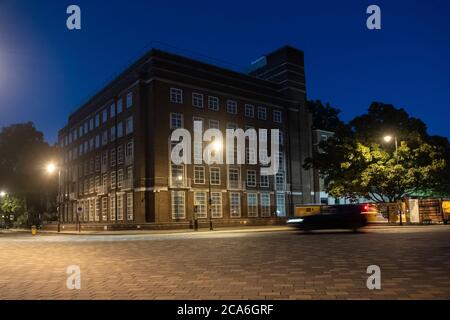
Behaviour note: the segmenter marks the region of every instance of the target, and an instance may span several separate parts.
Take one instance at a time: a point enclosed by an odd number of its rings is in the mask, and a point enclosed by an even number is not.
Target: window
[[[129,166],[128,168],[127,166],[126,180],[128,181],[130,189],[131,188],[133,187],[133,166]]]
[[[201,141],[194,141],[194,163],[202,163],[203,159],[203,142]]]
[[[260,194],[261,213],[261,216],[264,217],[270,217],[270,193],[267,193],[265,192]]]
[[[175,129],[184,127],[183,126],[183,115],[178,113],[171,113],[170,116],[170,129]]]
[[[91,132],[94,128],[94,118],[91,118],[89,121],[89,129]]]
[[[89,151],[89,142],[86,140],[84,143],[84,153],[88,153]]]
[[[285,189],[285,185],[284,174],[283,172],[278,172],[275,177],[276,185],[276,189],[279,190],[283,190]]]
[[[95,200],[95,221],[100,221],[100,198],[96,197]]]
[[[122,188],[123,186],[124,174],[123,169],[119,169],[117,172],[117,186],[118,188]]]
[[[89,170],[90,174],[93,174],[95,169],[95,165],[94,158],[91,158],[89,164]]]
[[[100,157],[98,154],[95,158],[95,172],[99,172],[100,170]]]
[[[84,132],[86,135],[89,131],[89,124],[87,120],[84,124]]]
[[[126,124],[125,128],[126,134],[129,134],[133,132],[133,116],[131,116],[126,119]]]
[[[114,171],[110,173],[111,187],[111,189],[115,189],[116,187],[116,172]]]
[[[207,218],[207,196],[206,192],[194,192],[194,207],[196,210],[196,217],[199,218]]]
[[[172,103],[176,103],[181,104],[182,102],[182,90],[177,88],[170,88],[170,100]]]
[[[108,199],[107,197],[103,197],[101,201],[102,201],[102,221],[107,221],[108,207]]]
[[[199,132],[201,133],[204,127],[204,122],[203,118],[199,117],[193,117],[193,127],[194,131]]]
[[[82,137],[84,133],[83,126],[80,126],[79,129],[79,137]]]
[[[228,180],[228,184],[229,188],[233,188],[235,189],[240,187],[240,172],[238,168],[229,168]]]
[[[211,214],[212,218],[222,218],[222,193],[220,192],[211,192]]]
[[[89,211],[89,199],[86,199],[84,202],[84,221],[88,221]]]
[[[208,107],[210,110],[217,111],[219,110],[219,98],[214,96],[208,96]]]
[[[90,200],[89,198],[89,221],[94,221],[95,207],[95,198],[91,198]]]
[[[195,107],[203,108],[203,94],[196,93],[192,93],[192,105]]]
[[[111,142],[115,140],[116,138],[116,128],[114,125],[112,128],[111,126],[110,132],[110,136]]]
[[[282,121],[282,111],[278,110],[273,110],[273,121],[279,123],[283,122]]]
[[[117,195],[117,220],[119,221],[123,220],[124,211],[123,196],[124,195]]]
[[[110,221],[115,221],[116,219],[116,205],[115,207],[116,201],[116,197],[117,196],[114,195],[110,196]]]
[[[95,147],[96,149],[100,148],[100,135],[96,135],[95,140]]]
[[[95,119],[95,126],[96,128],[100,126],[100,114],[96,114]]]
[[[205,168],[202,166],[194,166],[194,183],[199,184],[204,184],[205,182]]]
[[[277,193],[276,196],[277,214],[277,216],[286,216],[285,200],[285,196],[284,193]]]
[[[247,196],[247,211],[248,217],[257,217],[258,215],[258,205],[257,194],[255,193],[248,193]]]
[[[218,129],[220,129],[219,125],[219,121],[217,120],[209,120],[209,128]]]
[[[123,110],[123,106],[122,99],[119,99],[117,102],[117,114],[120,114]]]
[[[116,114],[116,105],[113,103],[110,107],[110,118],[114,118]]]
[[[132,140],[128,142],[127,141],[126,148],[126,157],[129,158],[133,158],[134,154],[134,141]]]
[[[96,176],[95,179],[95,183],[94,188],[95,186],[95,192],[99,192],[100,182],[100,176]]]
[[[252,187],[256,187],[256,171],[254,170],[247,170],[247,186]]]
[[[263,187],[269,187],[269,176],[267,175],[260,175],[260,186]]]
[[[267,111],[265,107],[258,107],[258,111],[256,112],[258,112],[257,117],[258,115],[258,119],[262,120],[266,120],[267,118]]]
[[[117,138],[121,138],[123,135],[123,122],[119,122],[117,125]]]
[[[104,131],[102,135],[102,146],[105,146],[108,142],[108,131]]]
[[[108,113],[107,109],[104,109],[102,112],[102,123],[103,123],[107,122],[108,118]]]
[[[234,192],[230,193],[230,217],[233,218],[241,217],[241,206],[240,199],[241,201],[240,193],[237,193]]]
[[[102,166],[107,166],[108,156],[108,151],[104,151],[102,154],[102,158],[101,162]]]
[[[131,92],[129,92],[126,97],[126,107],[129,108],[133,105],[133,93]]]
[[[172,163],[171,166],[171,184],[174,185],[178,185],[183,184],[184,180],[184,166],[182,165],[177,165]]]
[[[89,150],[92,151],[94,150],[95,142],[93,136],[89,141]]]
[[[103,174],[102,179],[102,185],[104,189],[104,192],[106,192],[107,184],[107,180],[108,174],[104,173],[106,174]]]
[[[121,145],[117,147],[117,163],[120,164],[118,165],[123,164],[124,158],[123,150],[123,146]]]
[[[110,152],[110,163],[111,167],[114,167],[116,164],[116,151],[115,149],[111,149]]]
[[[221,181],[220,176],[220,168],[218,167],[210,167],[210,181],[211,185],[220,185]]]
[[[185,195],[184,191],[172,191],[171,196],[171,203],[172,219],[184,219],[185,217]]]
[[[227,112],[231,114],[237,114],[237,102],[233,100],[228,100],[227,103]]]
[[[134,193],[130,192],[126,194],[126,209],[127,219],[128,221],[132,221],[134,219],[134,215],[133,198],[133,194]]]
[[[254,117],[254,106],[250,104],[246,104],[245,107],[245,116],[248,117]]]

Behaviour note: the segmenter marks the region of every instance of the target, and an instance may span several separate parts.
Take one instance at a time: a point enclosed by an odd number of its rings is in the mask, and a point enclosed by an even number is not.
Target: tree
[[[25,210],[25,206],[24,201],[14,196],[6,195],[0,199],[0,210],[5,216],[5,221],[9,222],[10,220],[9,216],[14,215],[16,219],[16,222],[20,225],[27,222],[28,218],[27,212]]]
[[[421,120],[410,117],[404,109],[397,109],[391,105],[379,103],[374,103],[370,106],[367,114],[357,117],[349,122],[348,129],[337,132],[335,136],[320,145],[320,152],[316,152],[312,159],[307,159],[305,167],[309,168],[313,167],[319,170],[320,174],[324,177],[328,192],[335,197],[344,197],[355,199],[363,197],[368,198],[376,202],[397,201],[402,195],[420,190],[432,190],[441,184],[443,173],[448,172],[447,161],[450,157],[448,141],[429,136],[426,131],[426,126]],[[395,134],[400,141],[397,153],[393,144],[388,145],[382,143],[385,134]]]
[[[312,115],[313,121],[313,129],[319,129],[334,132],[341,130],[345,126],[343,122],[339,119],[340,110],[331,106],[328,102],[324,105],[320,100],[311,100],[307,102],[307,107],[309,111]]]

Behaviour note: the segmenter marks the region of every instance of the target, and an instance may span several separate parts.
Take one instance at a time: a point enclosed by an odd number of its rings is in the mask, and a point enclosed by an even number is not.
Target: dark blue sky
[[[430,133],[450,136],[450,0],[422,1],[327,1],[323,0],[307,1],[198,1],[78,0],[64,1],[0,0],[0,126],[32,119],[50,142],[54,142],[58,129],[63,126],[69,114],[110,79],[148,49],[153,41],[160,41],[184,50],[192,56],[204,55],[218,60],[221,65],[244,71],[249,62],[285,44],[290,44],[305,51],[308,98],[328,101],[342,109],[343,118],[347,120],[366,111],[369,104],[375,100],[406,108],[409,113],[424,120],[428,124]],[[82,12],[82,31],[70,31],[66,29],[66,7],[71,4],[80,5]],[[366,27],[366,7],[371,4],[380,5],[382,12],[382,31],[369,31]]]

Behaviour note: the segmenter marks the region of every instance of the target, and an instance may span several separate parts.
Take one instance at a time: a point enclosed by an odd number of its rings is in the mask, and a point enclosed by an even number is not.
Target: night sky
[[[251,61],[286,44],[304,50],[308,98],[327,101],[341,109],[345,121],[365,112],[372,101],[380,101],[404,108],[412,115],[424,120],[433,134],[450,136],[450,1],[377,1],[298,1],[194,1],[80,0],[62,1],[0,0],[0,126],[32,120],[44,133],[47,141],[54,142],[58,131],[65,123],[69,114],[127,66],[159,41],[174,47],[172,51],[244,72]],[[69,31],[66,27],[66,7],[71,4],[80,5],[82,13],[82,31]],[[366,7],[371,4],[380,5],[382,13],[382,30],[372,32],[366,28]]]

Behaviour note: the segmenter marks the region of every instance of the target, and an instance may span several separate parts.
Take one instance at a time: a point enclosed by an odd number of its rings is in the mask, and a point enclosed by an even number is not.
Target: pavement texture
[[[408,227],[383,227],[367,228],[358,234],[343,231],[303,233],[285,228],[256,228],[250,229],[194,232],[125,234],[64,234],[42,233],[32,237],[29,233],[12,232],[0,233],[0,299],[358,299],[450,299],[450,226],[436,226]],[[366,268],[371,265],[378,265],[381,271],[381,290],[369,290],[366,285],[369,275]],[[81,289],[68,289],[66,284],[68,277],[67,268],[72,265],[80,266]]]

